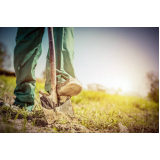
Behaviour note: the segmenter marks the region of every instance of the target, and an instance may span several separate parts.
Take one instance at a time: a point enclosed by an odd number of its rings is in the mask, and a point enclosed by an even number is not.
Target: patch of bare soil
[[[1,121],[0,126],[0,132],[3,133],[40,133],[38,132],[43,133],[51,133],[55,131],[50,128],[41,127],[35,126],[30,122],[29,122],[24,119],[18,119],[14,120],[10,119],[6,122],[8,123],[5,123]],[[1,120],[1,116],[0,118]]]
[[[130,127],[128,127],[128,128],[131,134],[132,133],[159,133],[159,127],[158,123],[155,127],[154,125],[153,128],[144,126],[142,125],[138,125]]]
[[[5,123],[1,121],[2,117],[0,115],[0,132],[2,133],[6,132],[13,133],[17,132],[20,133],[26,132],[25,133],[58,133],[91,133],[91,131],[87,129],[87,128],[81,125],[73,123],[67,124],[54,124],[49,126],[47,125],[44,127],[33,125],[33,122],[31,120],[27,121],[24,119],[15,119],[17,120],[10,119]]]
[[[61,116],[57,122],[51,125],[48,125],[46,120],[43,114],[43,112],[39,111],[35,112],[35,114],[27,115],[24,119],[24,115],[20,114],[17,114],[15,111],[11,112],[10,117],[12,117],[4,121],[3,119],[7,116],[7,112],[5,109],[2,113],[3,115],[4,116],[0,115],[0,132],[3,133],[16,133],[14,132],[23,133],[91,133],[92,131],[88,129],[84,126],[79,124],[76,124],[77,121],[74,119],[67,117]],[[62,124],[62,120],[64,121],[65,119],[65,124]]]

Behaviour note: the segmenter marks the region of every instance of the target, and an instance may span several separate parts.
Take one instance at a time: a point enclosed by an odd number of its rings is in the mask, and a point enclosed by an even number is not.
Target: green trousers
[[[35,73],[35,68],[37,64],[37,61],[40,56],[42,51],[42,47],[41,44],[44,31],[45,28],[37,27],[20,27],[17,32],[16,41],[16,45],[14,51],[14,65],[16,77],[16,87],[14,91],[14,93],[16,97],[14,104],[22,107],[26,107],[27,110],[31,111],[34,105],[35,91],[36,84]],[[75,78],[74,67],[73,68],[74,48],[74,28],[68,27],[53,27],[55,45],[56,59],[56,67],[57,83],[64,81],[67,79],[72,77]],[[49,94],[51,89],[50,80],[50,57],[49,50],[47,55],[46,62],[46,76],[45,89]],[[44,64],[41,65],[45,65],[45,62]]]

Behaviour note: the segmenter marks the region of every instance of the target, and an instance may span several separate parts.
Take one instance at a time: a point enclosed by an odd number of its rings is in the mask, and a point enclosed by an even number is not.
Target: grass
[[[145,99],[141,98],[126,96],[115,95],[111,95],[101,92],[87,91],[83,90],[79,95],[71,98],[74,110],[76,115],[77,121],[76,123],[82,125],[86,127],[93,132],[118,132],[118,123],[122,123],[124,125],[128,128],[129,132],[159,132],[159,104]],[[13,93],[15,86],[16,79],[14,77],[10,77],[0,76],[0,96],[1,100],[7,101],[10,96],[14,96]],[[41,114],[41,109],[40,105],[39,94],[38,95],[39,90],[44,90],[44,83],[36,83],[35,97],[36,107],[33,109],[40,112],[35,112],[35,114]],[[64,124],[70,123],[68,121],[62,120],[58,122]],[[25,131],[25,125],[26,121],[24,121],[23,131]],[[8,118],[12,115],[7,114]],[[24,114],[24,111],[21,111],[21,114]],[[53,129],[57,131],[56,127]],[[32,122],[35,124],[35,120]],[[26,115],[25,118],[26,120]]]
[[[76,97],[72,97],[73,107],[74,105],[76,115],[78,116],[82,124],[91,129],[101,130],[102,131],[108,129],[115,130],[116,132],[118,124],[118,123],[122,123],[124,125],[128,127],[131,132],[148,132],[146,131],[154,132],[158,131],[159,121],[159,104],[155,103],[156,102],[146,100],[141,98],[125,96],[115,95],[109,95],[105,93],[88,91],[83,91]]]

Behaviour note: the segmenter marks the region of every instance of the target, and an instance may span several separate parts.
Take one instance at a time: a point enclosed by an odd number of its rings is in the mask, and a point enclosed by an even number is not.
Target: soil
[[[67,124],[56,123],[51,125],[48,125],[43,113],[38,113],[36,112],[35,114],[29,115],[24,119],[24,117],[22,114],[18,114],[17,119],[15,119],[17,114],[16,112],[11,112],[10,116],[12,117],[10,118],[4,122],[4,117],[6,117],[7,111],[3,111],[3,115],[0,115],[0,132],[2,133],[7,132],[14,133],[16,132],[21,133],[25,132],[26,133],[91,133],[93,132],[82,125],[78,124],[76,124],[76,119],[69,119]],[[40,112],[39,110],[38,112]]]
[[[56,123],[51,125],[48,125],[47,122],[44,117],[39,118],[41,117],[32,116],[34,117],[28,116],[26,120],[25,119],[24,120],[22,115],[18,115],[18,119],[14,120],[15,114],[12,114],[12,118],[10,119],[8,119],[7,123],[2,122],[2,117],[0,114],[0,132],[2,133],[6,132],[15,133],[24,133],[22,132],[29,133],[101,133],[101,132],[95,129],[96,130],[91,130],[82,125],[76,123],[76,122],[74,119],[72,122],[65,124]],[[127,127],[122,125],[123,124],[119,124],[118,127],[118,132],[123,133],[127,133],[129,132]],[[109,128],[105,130],[102,132],[108,133],[114,133],[116,132],[114,128],[110,129]],[[25,127],[24,125],[25,123]]]
[[[109,127],[104,130],[103,131],[95,128],[93,129],[89,129],[84,126],[80,124],[78,124],[78,120],[76,118],[72,118],[64,115],[60,117],[59,121],[58,121],[51,125],[48,125],[48,124],[45,118],[44,114],[42,110],[37,110],[33,113],[26,115],[24,119],[24,115],[20,113],[17,114],[17,111],[12,110],[8,110],[10,111],[4,109],[4,110],[1,111],[0,116],[0,133],[103,133],[113,133],[118,132],[123,133],[127,133],[129,132],[127,127],[122,125],[123,124],[118,124],[118,131],[116,128],[110,127],[112,128]],[[8,95],[6,103],[7,102],[9,104],[13,104],[14,98],[16,98],[11,96],[9,97]],[[6,119],[6,118],[9,112],[10,116],[10,118]],[[63,125],[62,121],[60,120],[64,119],[63,120],[65,119],[65,123]],[[3,102],[5,100],[0,100],[0,102]],[[62,122],[60,123],[59,123],[60,121]],[[4,120],[5,118],[5,122]]]

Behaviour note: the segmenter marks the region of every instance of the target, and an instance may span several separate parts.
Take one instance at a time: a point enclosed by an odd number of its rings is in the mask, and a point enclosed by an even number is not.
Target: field
[[[37,82],[35,91],[36,95],[35,100],[35,106],[33,112],[31,113],[26,112],[24,109],[16,110],[12,110],[9,106],[1,105],[0,108],[0,132],[51,132],[55,133],[59,132],[62,133],[66,132],[83,133],[81,132],[90,133],[115,133],[119,132],[142,133],[148,133],[159,132],[159,104],[149,100],[140,98],[134,97],[115,95],[110,95],[103,92],[96,92],[83,90],[78,96],[72,97],[72,102],[75,114],[75,118],[63,117],[58,120],[54,125],[48,126],[44,117],[43,112],[40,105],[39,94],[37,93],[41,90],[44,90],[44,83]],[[6,102],[12,104],[15,98],[13,93],[16,83],[15,77],[0,76],[0,102]]]

